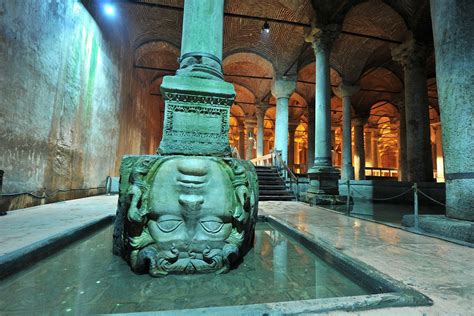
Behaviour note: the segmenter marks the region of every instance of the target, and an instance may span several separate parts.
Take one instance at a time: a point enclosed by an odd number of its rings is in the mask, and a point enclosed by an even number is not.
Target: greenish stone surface
[[[169,154],[230,156],[231,152],[228,137],[230,108],[235,97],[233,85],[224,81],[198,78],[189,76],[166,76],[160,88],[165,99],[165,109],[163,139],[158,150],[158,154],[171,155]]]
[[[163,276],[169,273],[188,273],[227,272],[238,259],[247,252],[253,239],[257,216],[258,194],[258,185],[254,167],[250,162],[228,158],[211,157],[163,156],[153,155],[151,156],[127,156],[123,158],[121,169],[120,195],[114,234],[114,252],[127,260],[134,271],[140,273],[146,272],[155,277]]]

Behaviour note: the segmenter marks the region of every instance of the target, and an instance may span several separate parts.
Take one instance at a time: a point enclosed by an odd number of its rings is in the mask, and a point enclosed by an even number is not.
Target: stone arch
[[[231,75],[242,75],[242,77],[236,76],[225,76],[225,79],[230,82],[244,86],[251,90],[257,99],[263,99],[270,89],[272,80],[275,72],[273,65],[270,61],[255,53],[251,52],[237,52],[226,56],[223,61],[223,66],[224,74]],[[267,78],[265,79],[258,79],[260,78]],[[250,78],[252,77],[258,77],[256,78]]]

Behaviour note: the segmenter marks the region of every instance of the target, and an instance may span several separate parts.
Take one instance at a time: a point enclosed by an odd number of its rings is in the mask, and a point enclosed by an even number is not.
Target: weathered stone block
[[[245,254],[252,243],[257,216],[258,200],[258,187],[255,169],[250,162],[229,158],[194,156],[167,156],[152,155],[148,156],[125,156],[122,161],[119,203],[114,232],[114,252],[128,261],[134,271],[140,273],[147,272],[156,277],[163,276],[169,273],[188,273],[227,272],[236,260]]]

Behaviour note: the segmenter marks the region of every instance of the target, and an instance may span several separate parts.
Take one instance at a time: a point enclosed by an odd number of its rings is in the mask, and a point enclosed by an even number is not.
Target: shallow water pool
[[[17,314],[77,314],[152,311],[218,306],[238,305],[372,294],[369,290],[363,288],[333,268],[321,259],[275,229],[267,223],[257,223],[255,244],[238,267],[223,275],[208,274],[202,275],[172,275],[161,279],[151,278],[148,274],[136,275],[121,258],[112,254],[112,225],[64,249],[58,253],[15,275],[2,281],[0,285],[0,311]]]

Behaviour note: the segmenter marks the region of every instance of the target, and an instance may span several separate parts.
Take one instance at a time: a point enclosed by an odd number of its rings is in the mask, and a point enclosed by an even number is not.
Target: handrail
[[[299,197],[299,183],[298,179],[287,165],[283,159],[281,157],[281,151],[275,150],[271,150],[271,154],[273,157],[273,163],[276,167],[279,173],[281,173],[282,169],[284,170],[283,175],[285,179],[285,185],[286,183],[286,179],[289,178],[290,182],[290,188],[293,192],[295,195],[297,201]],[[296,185],[296,189],[293,189],[293,181],[294,181]]]
[[[255,166],[270,166],[272,163],[272,155],[271,153],[260,157],[254,158],[250,160]]]

